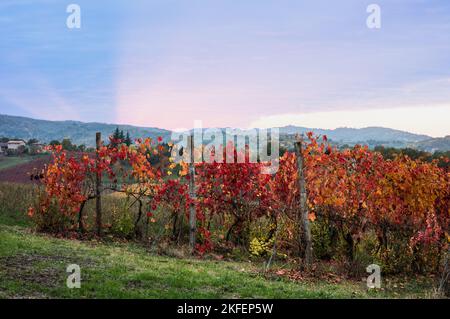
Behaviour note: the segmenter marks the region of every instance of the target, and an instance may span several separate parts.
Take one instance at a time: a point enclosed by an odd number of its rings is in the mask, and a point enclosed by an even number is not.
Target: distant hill
[[[0,137],[18,138],[26,140],[31,138],[35,138],[44,143],[48,143],[52,140],[61,140],[64,138],[70,138],[73,143],[78,145],[83,144],[87,146],[91,146],[95,145],[95,132],[101,132],[105,140],[118,127],[126,133],[128,131],[132,138],[141,137],[145,136],[154,138],[160,136],[168,138],[171,132],[167,130],[156,128],[147,128],[128,125],[123,125],[99,123],[87,123],[75,121],[55,121],[39,120],[23,117],[4,115],[0,115]]]
[[[0,137],[18,138],[26,140],[31,138],[35,138],[42,142],[47,143],[53,140],[61,140],[64,138],[70,138],[73,143],[78,145],[83,144],[87,146],[93,146],[95,143],[95,132],[101,132],[105,139],[118,127],[125,132],[128,131],[132,138],[143,137],[154,137],[161,136],[166,140],[170,138],[171,131],[153,127],[140,127],[128,125],[109,124],[101,123],[89,123],[74,121],[54,121],[40,120],[23,117],[4,115],[0,115]],[[358,129],[350,128],[339,128],[332,130],[311,128],[292,126],[279,127],[283,139],[290,139],[294,134],[310,131],[323,135],[327,135],[329,139],[339,144],[366,144],[372,147],[377,145],[381,145],[393,147],[435,147],[440,150],[440,147],[448,147],[448,137],[440,139],[434,139],[426,135],[415,134],[398,130],[380,127],[370,127]]]
[[[414,147],[420,150],[427,151],[427,152],[444,151],[450,151],[450,135],[440,138],[432,138],[421,141],[414,144]]]
[[[367,145],[372,148],[379,145],[398,148],[413,147],[413,149],[418,142],[431,139],[431,137],[426,135],[412,133],[394,129],[379,127],[369,127],[357,129],[344,127],[331,130],[327,129],[310,128],[293,126],[287,126],[283,127],[280,127],[280,134],[285,135],[282,139],[286,141],[291,140],[294,135],[298,133],[304,133],[308,131],[314,131],[316,134],[325,135],[336,144],[342,145],[347,144],[351,146],[356,144]]]
[[[368,127],[359,129],[351,128],[338,128],[333,130],[323,129],[314,129],[302,127],[290,126],[286,126],[284,127],[280,127],[280,133],[289,134],[304,133],[311,130],[318,134],[325,135],[336,142],[343,143],[352,143],[366,142],[371,140],[376,141],[392,143],[394,142],[407,143],[412,143],[432,138],[426,135],[416,134],[394,129],[379,127]]]

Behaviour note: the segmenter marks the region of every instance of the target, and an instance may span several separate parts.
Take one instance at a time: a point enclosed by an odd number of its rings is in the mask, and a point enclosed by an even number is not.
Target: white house
[[[18,150],[21,146],[25,147],[26,145],[26,143],[22,140],[11,140],[7,142],[8,148],[8,150]]]

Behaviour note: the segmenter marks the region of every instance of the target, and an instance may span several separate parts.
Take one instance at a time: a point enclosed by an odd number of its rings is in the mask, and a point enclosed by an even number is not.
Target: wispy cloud
[[[22,110],[36,118],[43,118],[53,120],[64,120],[68,119],[77,120],[81,119],[76,106],[72,105],[53,88],[45,79],[37,77],[28,73],[26,77],[27,80],[28,88],[24,90],[20,86],[20,82],[7,88],[4,87],[0,88],[0,99],[8,103],[10,107],[15,107]]]
[[[192,126],[196,119],[202,120],[205,126],[227,126],[246,127],[262,118],[291,114],[350,112],[384,109],[428,108],[430,114],[440,114],[438,105],[449,105],[450,51],[450,4],[445,0],[423,1],[400,0],[394,1],[379,0],[383,21],[381,30],[368,30],[365,23],[367,2],[358,0],[346,1],[337,5],[331,0],[304,2],[295,0],[279,1],[216,1],[212,2],[180,1],[125,1],[103,2],[79,0],[82,11],[82,28],[76,31],[65,28],[65,4],[59,1],[3,0],[0,4],[0,112],[36,116],[31,112],[41,105],[40,118],[66,117],[90,121],[117,122],[171,128]],[[393,128],[404,127],[404,117],[391,122]],[[409,120],[409,128],[420,127],[417,117]]]

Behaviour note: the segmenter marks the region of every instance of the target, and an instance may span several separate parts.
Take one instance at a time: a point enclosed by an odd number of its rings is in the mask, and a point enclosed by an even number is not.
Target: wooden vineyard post
[[[450,266],[449,259],[450,251],[445,252],[445,258],[444,265],[441,278],[439,284],[438,292],[441,296],[450,297]]]
[[[300,228],[301,226],[301,230],[298,235],[299,245],[300,247],[304,247],[304,250],[302,249],[304,259],[304,263],[307,269],[309,269],[312,263],[312,242],[310,225],[308,215],[306,184],[304,173],[304,160],[302,150],[303,152],[303,138],[298,136],[295,144],[295,148],[297,160],[298,180],[298,184],[300,195],[298,220],[297,221]]]
[[[96,202],[96,225],[97,235],[101,237],[102,231],[102,220],[101,199],[101,175],[98,171],[96,174],[95,192]],[[98,167],[99,159],[99,153],[101,146],[102,143],[101,138],[101,133],[97,131],[96,136],[96,164]]]
[[[190,204],[189,217],[189,241],[191,253],[194,253],[196,240],[196,214],[195,201],[196,197],[195,182],[195,168],[194,157],[195,159],[194,152],[194,140],[193,135],[190,135],[188,139],[188,147],[190,151],[189,175],[189,195],[191,200]]]

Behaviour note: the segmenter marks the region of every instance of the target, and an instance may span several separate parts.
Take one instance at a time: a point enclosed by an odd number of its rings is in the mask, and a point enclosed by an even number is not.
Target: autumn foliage
[[[83,229],[83,208],[86,201],[95,198],[94,186],[96,174],[104,177],[102,192],[119,192],[139,203],[139,210],[135,225],[146,215],[157,220],[162,209],[170,214],[172,240],[182,237],[183,225],[188,219],[190,204],[195,206],[197,221],[197,252],[203,254],[209,251],[239,246],[250,247],[255,226],[265,225],[264,245],[272,247],[275,240],[279,242],[279,249],[286,257],[295,255],[299,226],[297,220],[299,197],[296,155],[287,151],[279,160],[279,171],[274,175],[261,174],[261,168],[266,163],[196,163],[195,188],[196,198],[189,197],[187,163],[175,164],[169,160],[159,165],[152,164],[151,158],[161,156],[171,145],[164,147],[161,140],[136,140],[136,145],[127,146],[117,141],[98,150],[97,157],[90,154],[69,154],[58,147],[53,148],[53,162],[46,168],[39,205],[29,210],[29,216],[45,216],[52,209],[71,220],[69,230]],[[357,145],[350,149],[340,150],[330,145],[325,137],[319,138],[309,133],[303,148],[309,219],[312,224],[322,225],[331,241],[329,250],[336,255],[341,249],[346,260],[353,261],[364,241],[375,243],[368,254],[388,263],[397,251],[410,256],[409,264],[417,265],[429,262],[426,252],[433,252],[435,265],[439,263],[440,253],[449,247],[449,172],[434,162],[428,163],[402,156],[389,160],[363,146]],[[322,240],[317,233],[315,240]]]

